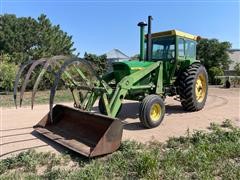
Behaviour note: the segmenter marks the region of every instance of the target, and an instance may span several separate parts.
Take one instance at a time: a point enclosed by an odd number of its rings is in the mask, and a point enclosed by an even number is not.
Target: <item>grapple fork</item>
[[[14,89],[14,100],[17,108],[17,88],[22,74],[27,67],[30,66],[25,77],[25,79],[21,87],[20,98],[20,107],[22,104],[24,92],[32,74],[37,66],[44,66],[36,78],[32,93],[31,107],[33,108],[35,96],[36,95],[38,86],[44,75],[48,70],[48,68],[60,68],[55,74],[55,79],[52,85],[50,93],[49,108],[50,108],[49,113],[42,118],[38,124],[34,126],[35,130],[44,136],[68,148],[88,157],[92,157],[110,153],[118,149],[121,142],[123,127],[121,122],[117,119],[91,112],[94,103],[103,92],[110,92],[106,89],[107,85],[102,86],[102,80],[94,74],[94,69],[89,62],[83,59],[64,56],[55,56],[51,58],[45,58],[35,61],[29,61],[22,65],[17,74]],[[69,107],[62,105],[54,105],[54,99],[60,80],[63,80],[65,86],[69,88],[72,93],[74,101],[74,107],[80,108],[78,109]],[[77,90],[78,94],[74,93]],[[86,75],[86,69],[88,70]]]

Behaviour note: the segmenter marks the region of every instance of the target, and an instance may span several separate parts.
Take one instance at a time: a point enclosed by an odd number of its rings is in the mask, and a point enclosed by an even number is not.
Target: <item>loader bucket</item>
[[[50,120],[50,113],[47,114],[38,124],[34,126],[34,129],[41,134],[54,141],[66,147],[83,155],[88,157],[92,157],[101,155],[111,153],[118,149],[120,145],[122,136],[123,126],[120,120],[106,116],[72,108],[66,106],[60,105],[57,105],[53,108],[52,115],[53,124]]]

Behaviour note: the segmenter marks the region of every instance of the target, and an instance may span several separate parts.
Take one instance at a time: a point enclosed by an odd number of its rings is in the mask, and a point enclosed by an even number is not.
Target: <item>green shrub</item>
[[[222,76],[224,75],[224,71],[219,67],[211,67],[209,70],[208,74],[209,76],[209,81],[212,85],[213,84],[217,85],[221,83],[221,80],[215,78],[215,76]]]
[[[6,62],[0,62],[0,90],[9,91],[13,90],[14,84],[14,80],[16,75],[17,67],[15,64]]]
[[[108,67],[107,58],[107,56],[105,55],[98,56],[94,54],[89,53],[85,53],[84,55],[84,59],[85,59],[91,63],[93,67],[97,74],[98,75],[103,75],[106,71]]]

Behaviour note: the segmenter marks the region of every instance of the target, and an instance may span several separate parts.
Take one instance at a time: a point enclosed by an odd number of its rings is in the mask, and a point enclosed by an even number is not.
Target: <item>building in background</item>
[[[129,56],[128,56],[119,50],[118,49],[114,49],[106,53],[108,64],[108,65],[110,68],[111,70],[112,66],[113,61],[114,62],[118,62],[125,61],[130,59]]]

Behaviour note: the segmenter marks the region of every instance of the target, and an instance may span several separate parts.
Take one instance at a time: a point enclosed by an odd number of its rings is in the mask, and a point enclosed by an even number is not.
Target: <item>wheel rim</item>
[[[206,79],[204,75],[202,74],[200,74],[197,79],[196,81],[195,88],[195,93],[197,102],[201,103],[204,99],[206,95]]]
[[[158,121],[161,116],[161,108],[160,104],[156,104],[158,103],[154,104],[153,104],[150,110],[150,114],[151,120],[156,121]]]

